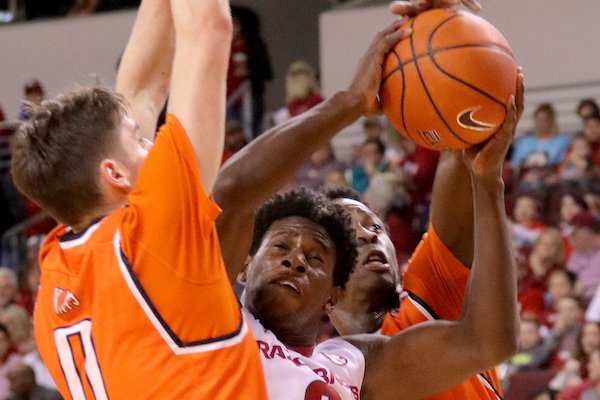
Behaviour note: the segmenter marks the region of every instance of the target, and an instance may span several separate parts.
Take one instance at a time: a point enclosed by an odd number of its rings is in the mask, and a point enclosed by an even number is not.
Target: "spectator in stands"
[[[556,398],[556,392],[553,390],[547,387],[543,387],[543,388],[536,389],[529,393],[527,397],[527,400],[555,400]]]
[[[563,190],[554,192],[551,196],[551,209],[549,213],[549,219],[555,221],[555,225],[561,229],[567,257],[571,254],[572,250],[571,245],[569,240],[569,236],[572,231],[570,224],[575,215],[583,211],[588,211],[589,207],[585,200],[580,190]],[[556,204],[558,207],[558,211],[552,210],[556,208]]]
[[[328,189],[332,189],[347,188],[349,187],[348,183],[346,179],[345,171],[341,170],[331,170],[326,176],[324,180],[324,188]]]
[[[33,328],[29,314],[23,307],[15,304],[11,304],[0,312],[0,322],[8,329],[15,350],[20,354],[24,355],[35,349],[35,345],[33,333]]]
[[[305,61],[299,60],[294,62],[289,66],[286,77],[286,105],[273,114],[273,122],[278,125],[310,109],[323,101],[323,98],[320,93],[320,88],[313,67]]]
[[[366,139],[362,146],[361,154],[357,164],[352,167],[350,173],[350,184],[353,190],[354,190],[361,194],[365,192],[375,174],[384,172],[389,169],[389,164],[384,161],[385,145],[380,139]]]
[[[557,387],[562,385],[563,389],[559,395],[559,400],[579,400],[581,393],[588,389],[591,385],[588,379],[588,364],[591,354],[600,348],[600,324],[593,322],[586,322],[583,326],[578,336],[575,350],[570,359],[566,362],[564,367],[557,373],[554,382]]]
[[[592,163],[596,166],[600,166],[600,114],[593,114],[586,117],[583,122],[583,131],[582,136],[586,138],[590,144],[591,150],[591,155],[590,155]]]
[[[548,286],[546,302],[542,318],[542,323],[551,329],[558,318],[556,309],[559,302],[564,298],[575,297],[575,288],[577,281],[577,275],[573,272],[562,269],[557,269],[550,273],[548,280]]]
[[[569,137],[558,133],[557,119],[554,107],[548,103],[544,103],[539,106],[534,113],[534,127],[533,131],[518,139],[515,143],[511,161],[514,165],[537,166],[556,165],[561,161],[567,149],[569,142]]]
[[[522,312],[530,312],[538,317],[543,316],[543,297],[548,288],[548,283],[550,275],[556,270],[563,269],[565,262],[565,254],[561,235],[559,229],[552,227],[546,227],[540,233],[532,248],[524,264],[519,266],[523,269],[520,285],[519,283],[519,298],[522,302]],[[525,299],[530,301],[537,296],[539,300],[535,304],[527,303]]]
[[[518,195],[513,208],[511,230],[513,241],[515,248],[521,248],[531,246],[536,240],[545,226],[540,217],[540,202],[532,195],[525,193]]]
[[[396,132],[391,133],[387,130],[388,126],[387,120],[382,116],[375,115],[364,117],[362,124],[365,139],[380,139],[386,146],[384,157],[386,161],[393,165],[398,163],[401,158],[401,152],[394,135],[399,136]],[[353,147],[353,158],[354,160],[358,159],[360,146],[358,145]]]
[[[5,309],[10,305],[14,304],[15,302],[18,289],[18,282],[17,277],[15,273],[12,269],[5,267],[0,267],[0,312]]]
[[[509,367],[509,374],[517,370],[525,370],[542,368],[548,362],[549,353],[544,346],[544,342],[540,332],[540,322],[537,318],[527,317],[521,318],[519,336],[519,348],[517,353],[508,361]]]
[[[590,116],[595,115],[600,115],[600,108],[595,100],[591,98],[585,98],[580,101],[576,109],[578,116],[583,120]]]
[[[16,366],[7,373],[7,376],[10,383],[10,391],[12,395],[8,400],[58,400],[62,399],[59,392],[42,386],[36,383],[36,378],[34,370],[28,365],[21,364]]]
[[[260,18],[254,11],[247,7],[235,5],[231,6],[232,17],[234,24],[234,35],[243,38],[246,57],[246,68],[248,73],[247,77],[250,81],[252,100],[252,137],[256,137],[262,132],[263,124],[265,86],[267,82],[273,79],[273,72],[267,47],[261,35],[261,29]],[[236,29],[235,24],[239,24]]]
[[[560,185],[564,187],[577,187],[584,189],[591,187],[591,181],[598,177],[598,166],[595,166],[592,160],[592,147],[586,136],[579,136],[572,139],[569,149],[559,167],[557,173],[557,179]]]
[[[582,212],[573,217],[570,224],[572,230],[569,236],[569,240],[573,249],[572,253],[569,257],[566,265],[567,269],[577,274],[578,278],[577,291],[585,305],[590,302],[600,282],[600,226],[593,216],[588,212]]]
[[[234,154],[246,146],[247,140],[243,128],[239,122],[235,120],[227,120],[225,128],[224,149],[222,163],[224,163]]]
[[[562,368],[567,360],[569,360],[576,348],[577,338],[582,327],[582,310],[579,301],[576,297],[565,297],[558,300],[556,320],[549,335],[545,339],[545,346],[553,351],[550,361],[550,368]]]
[[[31,106],[39,106],[45,98],[45,91],[43,86],[40,81],[36,79],[33,79],[25,83],[24,88],[24,99],[20,108],[19,120],[24,121],[28,121],[31,117]]]
[[[24,364],[30,366],[34,370],[36,383],[41,386],[54,390],[58,390],[54,381],[51,376],[38,351],[37,348],[24,355],[22,360]]]
[[[590,355],[590,359],[588,363],[588,369],[589,379],[592,385],[592,387],[582,393],[580,400],[600,400],[600,350],[596,350]]]
[[[22,363],[22,358],[12,350],[12,343],[7,328],[0,323],[0,399],[7,399],[10,394],[10,384],[7,375],[14,367]]]
[[[539,190],[543,187],[545,180],[551,175],[554,166],[560,164],[569,146],[570,136],[559,134],[556,119],[556,112],[551,104],[546,103],[539,105],[534,114],[534,130],[515,141],[510,163],[518,172],[520,179],[519,185],[521,188]]]
[[[293,185],[297,187],[303,186],[315,189],[320,188],[324,186],[326,177],[333,171],[343,171],[344,167],[341,163],[337,161],[330,142],[320,148],[312,154],[309,160],[298,170],[294,179]]]

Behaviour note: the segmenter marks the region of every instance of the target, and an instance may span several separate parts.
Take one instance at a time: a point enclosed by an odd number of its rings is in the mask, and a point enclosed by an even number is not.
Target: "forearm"
[[[222,207],[255,207],[270,197],[294,177],[299,167],[303,165],[316,150],[327,143],[341,130],[357,119],[361,114],[360,101],[343,90],[317,106],[294,118],[264,133],[235,155],[221,169],[215,189],[215,198]]]
[[[460,151],[447,151],[442,153],[437,169],[433,186],[431,220],[433,227],[444,244],[463,265],[470,267],[473,261],[473,194],[470,173],[463,160]]]
[[[504,205],[504,184],[498,176],[484,179],[472,177],[475,215],[474,235],[475,245],[473,265],[468,290],[465,319],[469,320],[473,332],[474,339],[482,351],[489,351],[490,358],[507,357],[516,349],[518,327],[516,265],[511,247]]]
[[[474,260],[468,290],[465,319],[468,319],[473,333],[482,351],[490,351],[490,358],[508,357],[516,348],[518,325],[516,286],[516,265],[511,245],[504,205],[504,184],[498,176],[484,179],[473,177],[473,186],[475,217],[474,228]]]
[[[165,103],[168,92],[174,51],[174,36],[172,16],[168,0],[143,0],[132,33],[121,60],[117,77],[116,91],[123,95],[129,104],[134,117],[140,126],[144,135],[150,138],[155,132],[156,120]]]
[[[226,78],[232,34],[232,24],[228,0],[171,0],[171,9],[175,26],[176,42],[168,110],[175,115],[184,127],[194,151],[199,168],[200,176],[205,193],[211,195],[221,161],[223,149],[225,117]]]

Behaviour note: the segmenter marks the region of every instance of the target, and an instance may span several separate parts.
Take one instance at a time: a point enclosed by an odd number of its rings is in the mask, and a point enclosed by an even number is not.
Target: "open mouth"
[[[390,267],[387,258],[383,252],[379,251],[371,251],[368,255],[364,260],[363,265],[368,269],[376,271],[388,271]]]
[[[299,294],[300,294],[300,291],[296,283],[292,281],[288,280],[281,280],[276,282],[279,285],[294,291]]]

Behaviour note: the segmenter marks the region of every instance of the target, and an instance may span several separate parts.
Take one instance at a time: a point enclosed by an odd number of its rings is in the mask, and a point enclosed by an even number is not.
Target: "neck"
[[[338,333],[342,336],[357,334],[370,333],[374,332],[380,328],[387,312],[383,310],[372,312],[358,312],[354,310],[348,310],[336,307],[330,315],[331,320]]]
[[[111,203],[104,206],[87,215],[80,219],[77,223],[70,225],[74,232],[79,232],[86,229],[89,226],[95,221],[100,219],[118,209],[123,207],[127,205],[126,198],[124,201]]]
[[[382,295],[381,290],[367,290],[351,288],[347,288],[346,291],[338,301],[336,305],[330,314],[331,321],[340,335],[358,334],[370,332],[373,332],[380,328],[386,313],[392,309],[397,308],[398,304],[393,304],[388,299],[392,297],[396,299],[398,295],[395,290],[391,290],[387,293]]]

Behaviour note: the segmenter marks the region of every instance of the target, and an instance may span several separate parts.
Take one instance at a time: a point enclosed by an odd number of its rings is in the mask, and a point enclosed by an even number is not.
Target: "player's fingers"
[[[408,1],[395,0],[390,3],[389,8],[390,12],[399,16],[413,17],[422,11],[421,6],[417,3],[412,2]]]
[[[481,6],[477,1],[473,0],[463,0],[462,3],[470,10],[474,12],[480,12],[481,10]]]
[[[517,120],[519,120],[523,112],[524,108],[524,77],[523,68],[519,67],[517,78],[516,104],[517,114]]]
[[[392,24],[387,28],[381,32],[381,35],[378,34],[377,45],[374,49],[376,53],[381,53],[385,54],[389,52],[398,41],[407,37],[411,34],[412,30],[409,28],[405,29],[401,29],[401,27],[406,21],[406,19],[402,19],[397,21]]]
[[[499,132],[501,136],[500,139],[504,138],[510,141],[514,135],[516,126],[517,118],[517,107],[515,97],[511,95],[508,104],[507,115],[504,122],[502,127]]]

